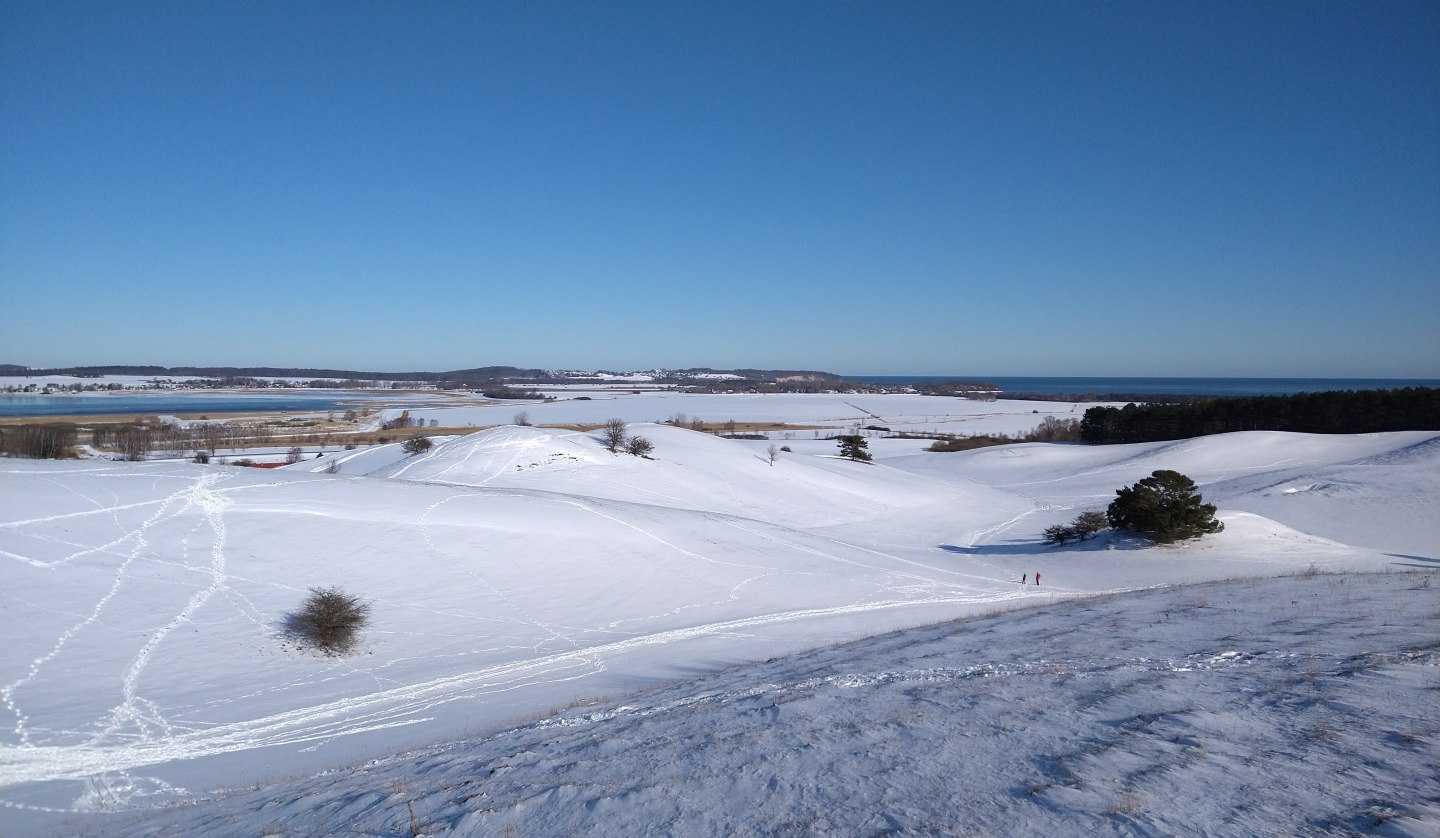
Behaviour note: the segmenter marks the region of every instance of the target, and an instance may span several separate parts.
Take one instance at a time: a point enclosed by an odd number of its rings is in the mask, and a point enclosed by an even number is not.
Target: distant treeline
[[[77,439],[76,429],[72,424],[58,423],[38,424],[0,427],[0,455],[41,459],[55,459],[71,456]]]
[[[1211,396],[1188,394],[1099,393],[1037,393],[1008,391],[995,394],[997,398],[1003,400],[1064,402],[1069,403],[1110,402],[1134,402],[1152,404],[1173,404],[1193,402],[1216,397]]]
[[[177,367],[125,365],[54,368],[31,368],[10,364],[0,364],[0,375],[19,376],[67,375],[84,378],[114,375],[141,376],[159,378],[213,378],[218,379],[285,378],[430,382],[461,379],[487,381],[505,378],[546,378],[551,374],[541,370],[499,366],[443,372],[383,372],[306,368],[258,367]]]
[[[988,382],[932,381],[913,384],[914,389],[921,394],[939,396],[957,396],[989,401],[994,400],[999,393],[999,386]]]
[[[1440,388],[1404,388],[1388,390],[1334,391],[1280,396],[1220,397],[1177,404],[1128,404],[1123,407],[1089,407],[1079,425],[1081,440],[1088,443],[1126,443],[1173,440],[1228,432],[1262,430],[1339,434],[1416,430],[1440,430]]]
[[[59,368],[33,368],[11,364],[0,364],[0,376],[71,376],[82,378],[123,375],[159,379],[205,379],[219,386],[239,386],[254,385],[265,379],[304,379],[314,386],[360,387],[377,382],[391,382],[393,387],[405,384],[433,385],[441,389],[479,389],[523,383],[544,384],[608,382],[622,387],[627,382],[604,377],[621,374],[603,370],[593,373],[496,366],[437,372],[427,371],[387,372],[309,368],[257,367],[171,367],[148,365],[83,366]],[[720,390],[766,386],[788,391],[835,389],[841,378],[829,372],[802,370],[780,370],[691,368],[682,370],[654,371],[656,377],[652,383]],[[721,373],[739,377],[718,379],[699,377]]]

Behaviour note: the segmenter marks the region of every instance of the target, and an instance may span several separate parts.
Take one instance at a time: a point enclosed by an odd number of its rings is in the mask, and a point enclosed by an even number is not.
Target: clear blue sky
[[[500,2],[6,2],[0,9],[0,361],[37,366],[130,363],[442,370],[492,364],[578,368],[715,367],[817,368],[852,374],[1145,375],[1440,377],[1440,4],[1433,2]]]

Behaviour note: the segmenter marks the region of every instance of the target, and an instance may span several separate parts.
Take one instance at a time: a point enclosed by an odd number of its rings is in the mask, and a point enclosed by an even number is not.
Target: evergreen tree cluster
[[[1440,388],[1403,388],[1388,390],[1336,391],[1279,396],[1224,397],[1179,404],[1128,404],[1123,407],[1091,407],[1085,413],[1080,424],[1081,440],[1088,443],[1128,443],[1171,440],[1238,431],[1263,430],[1334,434],[1367,433],[1414,430],[1440,430]]]

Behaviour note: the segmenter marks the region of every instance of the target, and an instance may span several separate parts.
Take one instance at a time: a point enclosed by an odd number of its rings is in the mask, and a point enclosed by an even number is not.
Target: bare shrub
[[[1023,441],[1030,442],[1079,442],[1081,438],[1080,431],[1080,421],[1076,419],[1063,419],[1053,416],[1045,416],[1040,424],[1022,437]]]
[[[72,456],[71,448],[76,444],[77,433],[74,426],[66,424],[44,424],[40,425],[22,425],[0,429],[0,451],[11,456],[42,459],[56,459]]]
[[[527,411],[520,411],[513,416],[513,424],[524,427],[525,426],[530,426],[530,419]]]
[[[772,467],[777,459],[780,452],[779,448],[773,444],[770,444],[767,449],[767,455],[769,463]]]
[[[1009,444],[1014,441],[1001,436],[983,435],[964,437],[955,437],[937,440],[924,450],[932,452],[957,452],[998,445]]]
[[[296,638],[328,655],[337,656],[345,654],[353,648],[360,630],[368,624],[371,606],[358,597],[335,587],[327,588],[311,587],[307,598],[296,612],[287,615],[286,628]]]
[[[1110,527],[1106,514],[1096,511],[1088,511],[1080,514],[1068,525],[1055,525],[1048,527],[1044,530],[1044,539],[1046,544],[1058,544],[1062,545],[1071,540],[1078,541],[1083,541]]]
[[[226,426],[220,423],[207,423],[199,427],[200,444],[213,456],[226,440]]]
[[[1104,512],[1091,510],[1084,512],[1077,516],[1071,524],[1081,541],[1109,528],[1109,522]]]
[[[1045,543],[1050,544],[1058,544],[1062,545],[1071,540],[1079,540],[1079,537],[1072,527],[1057,524],[1046,528],[1043,533]]]
[[[152,433],[148,427],[140,426],[132,426],[118,429],[114,435],[114,442],[119,451],[130,461],[141,461],[154,447]]]
[[[638,436],[629,439],[625,446],[626,452],[636,456],[648,456],[653,450],[653,444],[646,438]]]
[[[433,443],[428,437],[413,437],[408,439],[402,444],[402,448],[407,454],[412,456],[428,450],[433,447]]]
[[[602,429],[602,439],[609,451],[616,453],[625,444],[627,437],[627,425],[623,419],[613,418],[606,422]]]
[[[303,451],[299,446],[293,447],[288,450],[285,462],[287,464],[296,464],[302,459]]]

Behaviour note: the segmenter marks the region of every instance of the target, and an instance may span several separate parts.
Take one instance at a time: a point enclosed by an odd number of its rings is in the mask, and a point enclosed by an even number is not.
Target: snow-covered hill
[[[955,454],[916,454],[912,442],[875,440],[876,464],[849,463],[798,441],[771,466],[761,444],[725,440],[666,426],[635,426],[656,444],[652,459],[610,454],[595,435],[509,426],[440,442],[428,453],[405,459],[396,447],[343,454],[339,474],[325,474],[326,459],[272,472],[184,463],[0,462],[4,731],[0,735],[0,816],[7,828],[66,833],[67,812],[124,809],[336,766],[477,731],[498,730],[559,706],[937,620],[1184,582],[1320,570],[1377,570],[1433,567],[1440,554],[1440,522],[1421,511],[1439,498],[1440,435],[1419,433],[1342,437],[1244,433],[1177,443],[1105,447],[1019,445]],[[1176,548],[1148,548],[1118,536],[1055,549],[1038,543],[1043,527],[1105,504],[1116,489],[1158,468],[1185,470],[1221,508],[1225,533]],[[295,649],[281,628],[309,587],[339,584],[373,602],[374,617],[358,655],[333,660]],[[1040,571],[1044,585],[1019,584]]]
[[[1201,585],[1073,602],[919,629],[715,674],[598,704],[575,707],[508,731],[365,761],[324,775],[199,799],[168,811],[131,817],[73,816],[65,824],[79,834],[163,834],[686,835],[1348,835],[1433,836],[1440,825],[1440,731],[1433,697],[1440,661],[1434,628],[1437,573],[1311,575]]]

